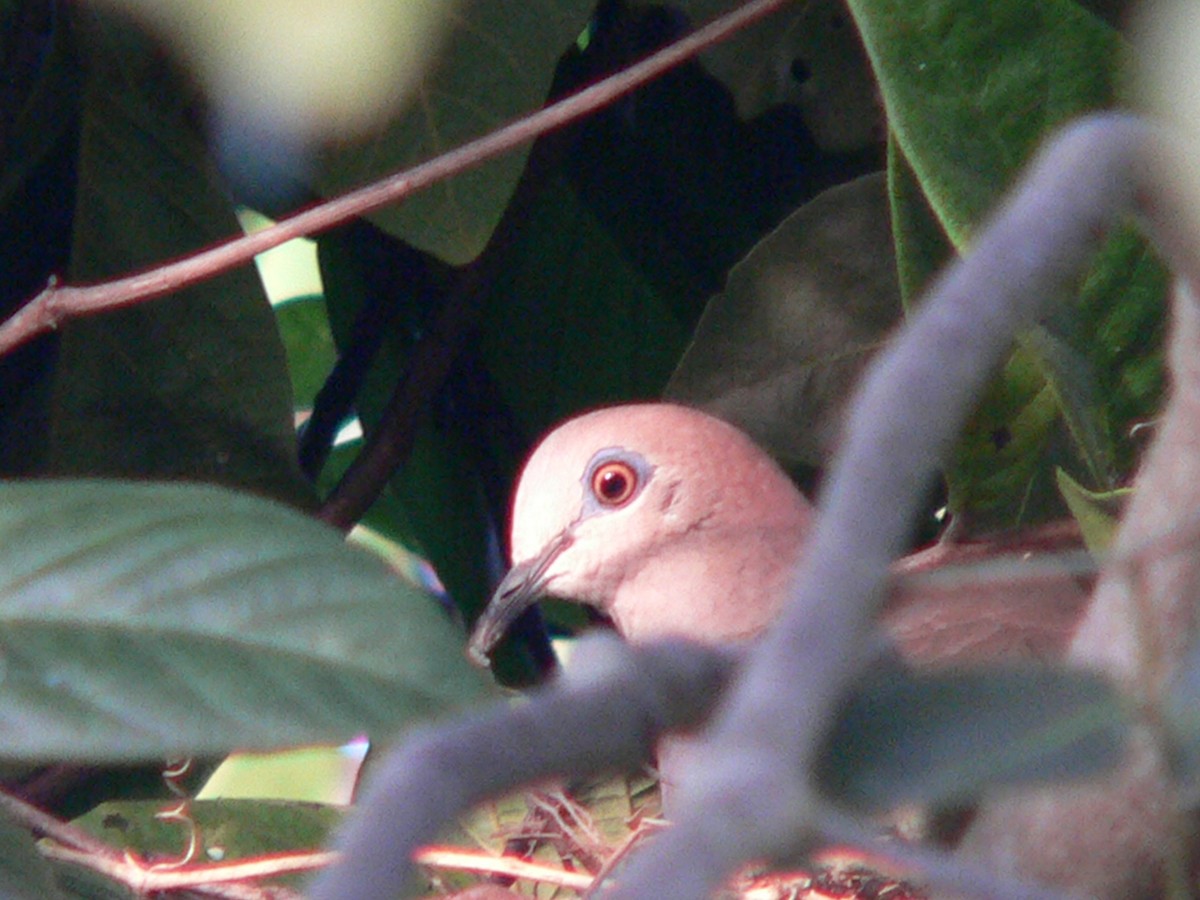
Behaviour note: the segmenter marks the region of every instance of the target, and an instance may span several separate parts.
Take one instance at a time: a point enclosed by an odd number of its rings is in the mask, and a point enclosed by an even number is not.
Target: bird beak
[[[489,667],[489,655],[519,616],[537,602],[544,593],[550,579],[545,574],[556,558],[573,543],[573,528],[567,528],[548,543],[537,556],[515,565],[501,581],[477,622],[468,644],[467,651],[469,658],[480,667]]]

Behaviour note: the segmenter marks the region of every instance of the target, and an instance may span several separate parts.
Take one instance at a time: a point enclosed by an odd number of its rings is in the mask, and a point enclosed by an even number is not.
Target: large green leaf
[[[691,321],[682,321],[685,305],[693,316],[700,314],[700,297],[670,297],[655,290],[644,271],[633,265],[609,232],[563,178],[547,178],[522,236],[507,256],[502,274],[482,314],[481,352],[509,403],[533,435],[583,408],[635,397],[647,398],[659,395],[684,348]]]
[[[249,861],[274,855],[317,853],[343,816],[344,808],[311,803],[252,800],[189,801],[183,811],[185,819],[160,816],[164,810],[179,805],[148,801],[105,802],[72,823],[101,840],[182,877],[194,874],[196,887],[206,884],[206,865]],[[147,894],[113,878],[107,873],[64,862],[53,863],[66,896],[86,900],[100,897],[134,900]],[[299,890],[311,873],[297,871],[287,875],[249,879],[269,897],[272,887]],[[186,868],[173,864],[183,860],[190,848],[195,851]],[[184,889],[162,891],[165,895],[191,894]],[[194,849],[188,843],[195,836]]]
[[[380,560],[346,545],[337,532],[273,502],[208,486],[87,481],[48,481],[0,486],[0,652],[5,664],[0,690],[0,757],[14,759],[138,760],[181,752],[211,754],[237,747],[269,747],[319,740],[342,740],[364,731],[376,736],[483,696],[483,681],[462,656],[463,637],[429,596],[399,579]]]
[[[907,297],[921,288],[949,245],[965,253],[973,230],[1010,185],[1041,139],[1071,117],[1118,101],[1117,75],[1126,52],[1121,39],[1104,21],[1070,0],[1005,0],[984,5],[958,0],[849,0],[880,83],[894,140],[891,168],[899,270]],[[1125,436],[1130,421],[1152,414],[1161,390],[1158,350],[1164,277],[1141,243],[1125,232],[1111,239],[1084,284],[1079,303],[1023,339],[1013,359],[983,401],[948,472],[951,508],[981,525],[1003,525],[1044,516],[1061,508],[1050,472],[1060,463],[1098,487],[1108,487],[1131,466],[1132,450]]]
[[[342,146],[327,158],[318,180],[318,187],[327,197],[438,155],[543,105],[559,58],[585,27],[594,4],[591,0],[538,0],[520,3],[474,2],[463,4],[437,63],[427,75],[403,113],[375,138]],[[528,154],[522,149],[454,177],[400,204],[372,213],[371,221],[393,235],[456,266],[472,259],[483,249],[509,201]]]
[[[63,329],[63,348],[56,379],[51,453],[53,470],[61,474],[185,477],[247,487],[298,503],[311,502],[311,493],[296,467],[290,384],[283,349],[255,270],[245,267],[158,301],[118,313],[73,322]],[[166,68],[160,52],[127,23],[106,17],[91,6],[78,6],[76,36],[85,64],[80,173],[70,280],[88,282],[126,274],[241,233],[226,191],[209,160],[196,117],[196,101],[180,78]]]
[[[869,676],[847,704],[832,735],[818,774],[822,788],[832,797],[851,806],[878,810],[909,802],[952,804],[971,800],[988,786],[1042,782],[1084,777],[1112,767],[1121,760],[1129,719],[1117,691],[1099,676],[1046,668],[952,671],[914,675],[895,669]]]

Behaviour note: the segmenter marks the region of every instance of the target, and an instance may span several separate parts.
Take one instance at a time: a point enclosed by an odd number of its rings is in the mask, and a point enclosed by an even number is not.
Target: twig
[[[400,200],[435,183],[509,151],[600,108],[787,4],[791,0],[754,0],[655,53],[648,58],[565,99],[429,161],[293,215],[264,230],[230,240],[174,262],[110,282],[88,286],[61,286],[53,279],[45,289],[0,326],[0,356],[41,334],[55,329],[67,319],[117,309],[154,299],[251,261],[256,255],[294,238],[316,234]]]
[[[593,876],[586,873],[573,872],[542,865],[510,856],[497,856],[454,848],[436,846],[422,848],[414,855],[414,859],[419,865],[488,874],[508,876],[580,890],[588,888],[593,883]]]
[[[229,862],[159,868],[130,854],[100,855],[54,844],[49,844],[38,849],[49,859],[80,865],[142,893],[197,888],[226,882],[247,881],[312,871],[329,865],[336,860],[336,854],[329,852],[292,853],[257,857]]]
[[[1064,282],[1077,274],[1116,218],[1138,206],[1169,252],[1187,247],[1176,231],[1178,220],[1146,200],[1157,196],[1145,157],[1160,136],[1132,117],[1102,114],[1067,127],[1039,154],[1012,196],[975,243],[971,255],[947,270],[897,339],[871,365],[851,410],[844,448],[833,469],[795,592],[779,623],[752,652],[680,789],[680,818],[650,853],[632,861],[616,897],[694,898],[708,895],[743,859],[790,855],[812,843],[819,809],[808,782],[811,764],[848,683],[858,673],[860,637],[879,605],[889,563],[901,549],[928,482],[949,451],[978,391],[1009,349],[1014,335],[1041,314]],[[1197,271],[1191,254],[1170,260],[1185,271]]]
[[[344,849],[343,861],[318,877],[311,890],[310,900],[390,900],[414,874],[410,853],[435,838],[440,827],[476,802],[547,775],[571,776],[634,767],[647,758],[660,732],[694,726],[707,716],[730,672],[732,659],[713,649],[674,641],[632,649],[612,636],[600,635],[581,640],[569,676],[518,706],[500,706],[415,735],[378,765],[373,781],[337,843]]]
[[[37,834],[48,837],[61,845],[94,854],[110,853],[119,856],[117,851],[104,842],[84,830],[65,822],[6,792],[0,791],[0,809],[15,822]]]

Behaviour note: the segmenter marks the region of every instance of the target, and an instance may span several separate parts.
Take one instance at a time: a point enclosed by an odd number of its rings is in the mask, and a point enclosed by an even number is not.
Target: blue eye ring
[[[593,514],[614,511],[628,506],[638,498],[652,478],[656,468],[635,451],[617,447],[607,447],[595,453],[587,465],[581,478],[581,486],[583,490],[583,505],[581,516],[585,517]]]

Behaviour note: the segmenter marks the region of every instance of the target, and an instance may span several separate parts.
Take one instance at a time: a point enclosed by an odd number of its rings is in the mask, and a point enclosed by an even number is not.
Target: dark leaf
[[[1080,778],[1108,769],[1120,761],[1129,721],[1117,692],[1099,676],[1048,669],[987,669],[914,675],[893,668],[869,677],[850,699],[837,724],[818,772],[819,783],[832,798],[854,807],[876,811],[907,802],[951,804],[971,800],[987,787]]]
[[[296,467],[290,384],[278,332],[255,271],[248,266],[150,304],[96,318],[77,320],[63,330],[62,356],[56,376],[51,461],[55,472],[66,474],[185,477],[249,488],[300,504],[311,503],[311,493]],[[72,281],[87,282],[123,275],[241,233],[226,191],[209,162],[197,119],[201,111],[181,79],[167,68],[161,54],[125,22],[103,16],[94,6],[72,7],[85,64],[80,182],[70,274]]]
[[[860,370],[902,313],[893,256],[886,187],[883,175],[871,175],[824,192],[786,220],[730,272],[724,291],[710,300],[689,347],[667,387],[667,397],[701,407],[740,426],[786,464],[824,465],[840,432],[842,410]]]

